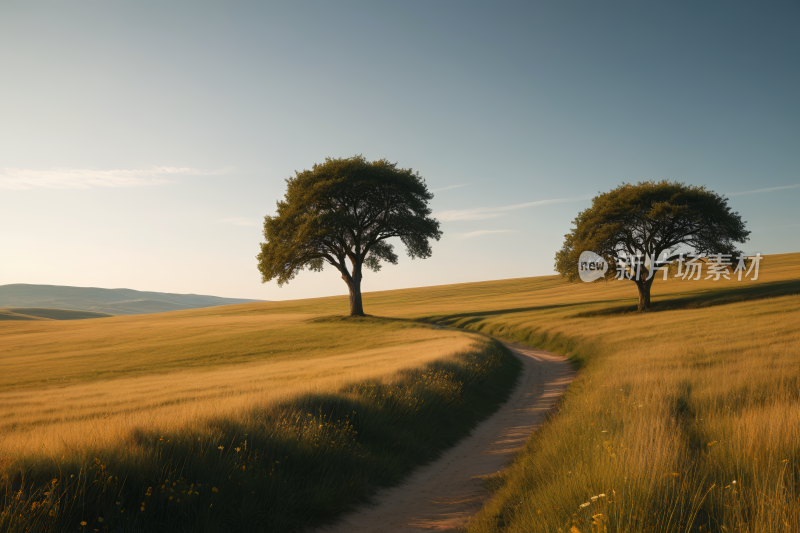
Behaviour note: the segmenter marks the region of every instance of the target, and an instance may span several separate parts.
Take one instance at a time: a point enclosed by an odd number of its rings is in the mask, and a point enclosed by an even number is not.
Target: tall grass
[[[516,340],[572,357],[583,369],[563,399],[558,412],[528,443],[505,473],[492,498],[467,529],[472,533],[537,531],[550,532],[794,532],[800,531],[800,320],[800,296],[783,296],[707,306],[708,294],[699,293],[693,306],[690,295],[682,295],[679,302],[662,301],[669,310],[642,314],[621,312],[617,303],[594,304],[573,307],[435,318],[462,327]],[[616,312],[602,312],[604,308],[617,308]]]
[[[28,455],[4,459],[0,481],[0,532],[45,531],[184,531],[188,532],[259,531],[294,531],[332,517],[368,496],[375,487],[395,483],[415,465],[434,458],[439,451],[457,441],[480,419],[493,411],[512,387],[520,363],[495,341],[480,341],[467,351],[398,373],[391,378],[359,381],[332,393],[303,395],[286,402],[249,410],[234,417],[212,418],[201,424],[156,431],[143,426],[130,431],[119,445],[81,449],[60,458]]]
[[[253,406],[274,403],[310,393],[336,391],[346,383],[388,375],[405,368],[418,366],[471,346],[473,336],[402,321],[319,321],[307,315],[196,317],[173,313],[166,314],[72,322],[13,322],[0,326],[0,457],[13,456],[21,452],[60,456],[70,450],[116,443],[133,427],[168,428],[191,425],[210,417],[234,417]]]
[[[400,364],[408,369],[445,356],[439,349],[465,341],[459,334],[412,327],[390,330],[340,322],[314,323],[312,328],[296,325],[316,315],[347,312],[346,296],[310,300],[248,304],[138,317],[108,318],[78,323],[6,322],[0,334],[0,411],[10,401],[41,393],[43,402],[30,408],[45,418],[18,417],[13,410],[0,412],[0,426],[8,433],[25,423],[53,424],[63,401],[54,391],[75,386],[87,394],[69,406],[101,426],[107,404],[115,417],[125,407],[120,401],[102,403],[115,386],[134,395],[147,414],[172,407],[168,379],[175,378],[179,406],[201,405],[196,415],[136,420],[143,429],[121,432],[118,444],[102,439],[55,454],[57,442],[44,453],[0,454],[5,500],[0,531],[73,530],[224,531],[292,528],[318,522],[360,499],[375,485],[392,482],[415,461],[429,458],[492,407],[511,381],[514,360],[505,358],[502,369],[459,389],[459,380],[430,381],[431,370],[409,372],[388,383],[375,380]],[[650,532],[727,531],[751,532],[800,531],[800,358],[796,348],[800,342],[800,253],[765,257],[758,282],[655,282],[652,313],[635,314],[636,292],[631,282],[571,285],[553,276],[371,293],[363,295],[368,312],[386,316],[429,319],[513,339],[570,356],[583,370],[564,398],[557,415],[535,434],[504,476],[491,501],[469,527],[474,531]],[[256,395],[264,396],[284,378],[312,383],[338,372],[337,378],[354,377],[352,385],[314,394],[313,389],[286,389],[287,402],[272,401],[247,410]],[[464,403],[444,401],[442,411],[407,391],[430,387],[440,400],[460,389]],[[253,370],[284,363],[287,373],[274,380]],[[230,401],[240,381],[249,394],[217,412],[216,405]],[[147,404],[147,387],[165,392],[154,404]],[[226,390],[203,397],[217,380]],[[35,359],[37,372],[27,371]]]

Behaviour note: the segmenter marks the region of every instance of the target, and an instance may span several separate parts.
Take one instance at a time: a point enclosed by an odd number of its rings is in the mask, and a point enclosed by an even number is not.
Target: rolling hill
[[[257,302],[261,300],[242,299],[190,294],[180,294],[140,291],[128,289],[106,289],[102,288],[23,284],[0,285],[0,308],[10,308],[4,310],[2,319],[19,319],[28,320],[32,318],[12,318],[16,315],[21,315],[52,319],[90,318],[109,315],[132,315],[165,312],[234,304]],[[91,313],[87,315],[74,314],[68,317],[54,310],[81,311]],[[15,308],[35,308],[50,310],[46,313],[38,312],[25,312]]]
[[[364,293],[366,318],[347,318],[348,296],[248,304],[98,320],[5,322],[0,327],[0,509],[0,532],[5,514],[18,531],[94,531],[296,531],[331,520],[380,486],[392,485],[472,426],[477,406],[490,413],[516,378],[507,358],[491,344],[470,343],[484,333],[570,357],[580,369],[552,417],[529,440],[506,471],[486,479],[489,500],[466,527],[469,533],[589,531],[671,533],[800,531],[800,253],[765,256],[758,279],[656,280],[651,311],[638,314],[636,289],[631,282],[569,283],[556,275]],[[18,498],[23,479],[36,498]]]
[[[41,308],[15,308],[0,308],[0,321],[9,320],[34,320],[38,321],[47,320],[76,320],[92,318],[100,318],[114,316],[110,314],[85,311],[80,311],[63,309]]]
[[[516,379],[518,362],[498,344],[475,334],[397,319],[332,317],[327,312],[293,313],[276,302],[256,303],[94,320],[0,322],[0,533],[14,531],[20,523],[31,533],[62,531],[281,531],[289,533],[325,520],[363,498],[377,486],[394,484],[416,465],[429,460],[468,433],[473,424],[496,409]],[[21,507],[11,499],[16,476],[21,470],[27,487],[58,483],[58,491],[40,490]],[[347,300],[337,297],[334,306],[346,311]],[[53,500],[43,507],[42,496]]]

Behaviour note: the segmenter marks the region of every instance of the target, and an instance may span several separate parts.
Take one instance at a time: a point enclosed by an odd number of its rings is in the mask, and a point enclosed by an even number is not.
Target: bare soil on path
[[[503,343],[523,361],[523,369],[511,397],[494,415],[480,423],[468,436],[434,462],[418,468],[399,486],[379,491],[375,496],[371,505],[366,505],[346,515],[334,524],[318,530],[325,533],[367,533],[400,532],[405,533],[443,531],[463,526],[480,507],[488,495],[482,486],[483,480],[507,466],[515,451],[522,447],[533,431],[540,425],[574,377],[574,371],[565,358],[548,352],[513,343]]]

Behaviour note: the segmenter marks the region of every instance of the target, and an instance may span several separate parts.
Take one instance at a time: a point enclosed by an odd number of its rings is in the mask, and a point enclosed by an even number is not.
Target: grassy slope
[[[40,320],[50,320],[44,318],[18,313],[9,308],[0,308],[0,321],[17,321]]]
[[[86,442],[88,434],[95,443],[114,441],[131,427],[140,424],[169,427],[207,416],[219,416],[261,403],[312,391],[335,391],[344,383],[392,374],[403,368],[417,366],[471,346],[473,336],[401,322],[313,322],[315,315],[302,314],[236,315],[219,316],[195,311],[126,317],[118,317],[76,322],[6,322],[0,330],[0,453],[34,443],[43,452],[59,453],[64,446],[78,446]]]
[[[364,293],[364,310],[371,315],[408,318],[425,318],[473,315],[477,317],[530,311],[539,312],[563,310],[565,315],[581,313],[635,311],[637,300],[635,286],[630,282],[621,282],[586,284],[571,284],[556,276],[537,277],[446,285]],[[659,279],[653,285],[653,301],[655,311],[691,306],[700,307],[729,303],[738,300],[746,300],[800,293],[799,253],[767,256],[762,262],[759,281],[663,281]],[[246,304],[188,311],[186,316],[213,314],[226,315],[298,313],[341,314],[348,312],[347,296],[330,297],[276,302]]]
[[[652,313],[636,314],[636,290],[631,282],[571,285],[554,276],[372,293],[365,295],[365,309],[375,314],[426,319],[520,341],[570,356],[584,370],[567,395],[557,418],[533,438],[499,485],[496,494],[469,530],[476,532],[513,531],[647,531],[800,531],[800,327],[800,253],[765,257],[758,280],[655,281]],[[289,301],[281,305],[300,311],[314,305],[334,309],[342,300]]]
[[[0,320],[79,320],[93,318],[101,318],[113,316],[111,314],[83,311],[32,307],[24,308],[0,308]]]
[[[0,329],[0,485],[1,531],[121,528],[126,531],[249,531],[268,526],[288,530],[329,517],[364,498],[375,486],[394,483],[408,470],[457,440],[479,419],[495,408],[515,379],[519,363],[496,343],[488,343],[477,336],[409,322],[377,319],[351,320],[266,308],[256,313],[248,306],[76,322],[6,322]],[[21,488],[27,500],[16,500],[12,490]]]
[[[630,282],[570,285],[555,277],[528,278],[365,294],[365,308],[370,314],[441,321],[520,340],[572,356],[585,370],[568,393],[559,416],[532,440],[474,526],[475,531],[518,530],[567,531],[573,525],[589,532],[586,515],[604,513],[609,531],[672,531],[675,523],[695,511],[706,527],[759,531],[797,530],[798,436],[797,392],[798,360],[796,353],[798,306],[800,253],[766,258],[759,282],[655,282],[654,312],[641,315],[626,312],[635,308],[635,290]],[[286,316],[344,313],[348,305],[345,296],[310,300],[248,304],[159,315],[160,319],[199,320],[195,333],[228,326],[227,319],[246,336],[248,317],[260,324]],[[158,332],[151,324],[127,332],[133,340],[140,329],[140,342],[152,343]],[[242,346],[232,355],[251,365],[253,354]],[[599,493],[607,494],[579,512],[579,505]],[[106,324],[119,319],[101,319],[93,323]],[[176,351],[191,335],[171,347]],[[192,350],[202,349],[201,338]]]
[[[559,283],[528,293],[528,306],[515,294],[494,297],[489,311],[437,314],[433,319],[542,347],[573,357],[584,369],[568,392],[557,417],[537,433],[497,485],[495,495],[470,528],[470,532],[567,531],[749,531],[753,532],[800,531],[800,327],[800,254],[767,257],[758,282],[655,282],[656,312],[641,314],[626,312],[634,307],[632,284],[580,285],[568,288]]]

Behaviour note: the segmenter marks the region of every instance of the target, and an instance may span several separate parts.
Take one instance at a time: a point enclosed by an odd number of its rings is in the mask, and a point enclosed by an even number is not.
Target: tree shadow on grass
[[[800,279],[762,283],[732,288],[711,289],[700,293],[687,296],[655,300],[647,312],[655,312],[688,309],[695,309],[782,296],[800,294]],[[583,318],[625,314],[638,312],[637,305],[633,304],[605,308],[582,312],[569,316],[569,318]]]
[[[555,304],[521,307],[461,313],[443,315],[431,315],[418,319],[427,322],[441,322],[446,323],[458,320],[460,328],[467,324],[469,324],[480,321],[491,316],[503,315],[536,311],[552,310],[586,305],[587,302],[577,302],[573,303]],[[605,304],[619,301],[618,298],[613,300],[605,300],[593,301],[590,303]]]
[[[305,322],[312,324],[349,324],[372,325],[395,325],[399,324],[403,327],[430,327],[429,323],[410,318],[377,316],[373,315],[356,316],[344,315],[326,315],[309,319]]]
[[[682,296],[653,300],[651,309],[645,312],[655,312],[686,309],[694,309],[767,298],[800,294],[800,279],[768,282],[715,289],[711,289],[688,296]],[[410,325],[424,323],[439,323],[448,324],[459,320],[459,328],[480,321],[488,317],[509,314],[562,309],[589,305],[598,306],[619,303],[621,299],[613,299],[511,308],[426,316],[418,318],[385,317],[368,315],[361,317],[354,317],[343,315],[335,315],[313,318],[308,322],[321,323],[348,322],[353,323],[379,323],[402,322]],[[638,313],[637,304],[633,303],[579,312],[564,318],[583,318]]]

